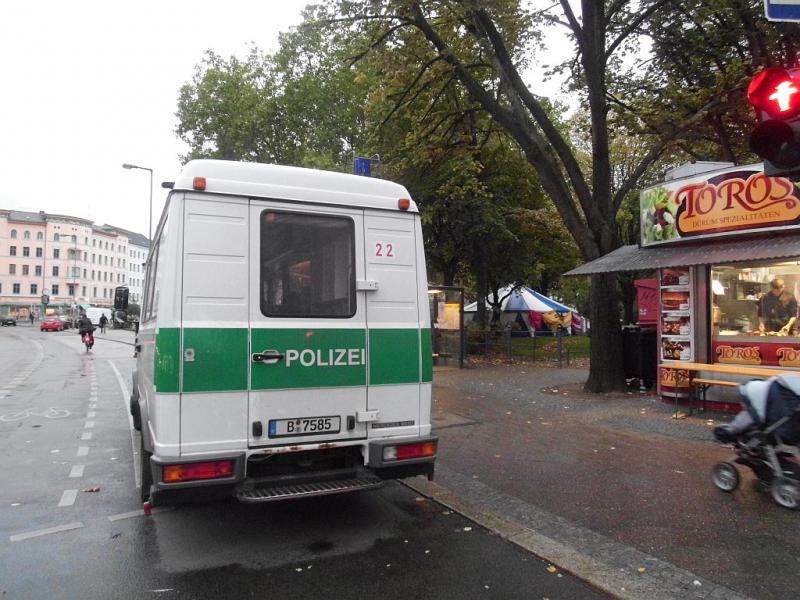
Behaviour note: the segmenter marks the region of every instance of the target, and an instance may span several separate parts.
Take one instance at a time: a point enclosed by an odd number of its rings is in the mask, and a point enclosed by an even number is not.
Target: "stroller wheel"
[[[776,503],[785,508],[792,509],[797,509],[800,504],[800,484],[795,480],[784,477],[776,477],[773,481],[770,487],[771,496]]]
[[[729,462],[719,462],[714,467],[712,473],[712,480],[715,486],[721,490],[727,492],[732,492],[737,488],[740,482],[740,476],[738,470],[735,465]]]

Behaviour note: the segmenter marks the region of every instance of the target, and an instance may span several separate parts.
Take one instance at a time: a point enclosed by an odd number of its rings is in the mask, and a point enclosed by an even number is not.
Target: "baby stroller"
[[[727,492],[735,490],[740,482],[739,473],[734,463],[749,466],[764,485],[768,486],[773,500],[784,508],[795,509],[800,505],[800,419],[800,376],[787,374],[764,380],[754,380],[740,385],[739,389],[745,409],[738,414],[730,424],[715,428],[714,435],[719,442],[733,445],[736,456],[732,461],[716,463],[712,473],[712,481],[720,489]]]

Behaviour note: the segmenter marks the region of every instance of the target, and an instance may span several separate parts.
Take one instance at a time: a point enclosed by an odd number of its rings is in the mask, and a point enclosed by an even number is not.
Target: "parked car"
[[[58,317],[62,322],[64,325],[64,329],[68,329],[74,326],[71,318],[67,315],[58,315]]]
[[[47,317],[41,322],[40,327],[40,331],[62,331],[66,328],[64,323],[59,317],[55,316],[50,316],[52,317]]]
[[[0,326],[16,326],[16,319],[13,317],[6,316],[2,316],[1,318],[0,316]]]

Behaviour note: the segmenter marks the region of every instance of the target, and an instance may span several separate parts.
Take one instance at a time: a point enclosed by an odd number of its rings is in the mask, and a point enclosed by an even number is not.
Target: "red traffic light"
[[[748,100],[756,109],[766,112],[769,117],[780,119],[792,118],[800,113],[800,82],[794,79],[791,75],[799,69],[793,69],[791,73],[785,69],[771,68],[763,71],[753,78],[748,87]]]

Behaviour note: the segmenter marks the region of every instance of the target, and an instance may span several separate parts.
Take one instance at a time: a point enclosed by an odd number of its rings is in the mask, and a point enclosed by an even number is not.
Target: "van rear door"
[[[250,203],[250,242],[249,334],[250,338],[249,445],[254,447],[364,439],[367,426],[356,417],[367,408],[367,359],[366,314],[363,291],[357,291],[357,282],[364,277],[363,210],[334,207],[310,207],[253,199]]]
[[[420,324],[423,318],[420,312],[419,269],[424,269],[426,265],[416,263],[423,240],[417,239],[416,214],[401,212],[377,211],[368,209],[364,212],[366,280],[375,287],[366,293],[369,356],[368,407],[370,412],[378,414],[377,421],[370,423],[369,437],[418,435],[420,431],[420,383],[421,379]]]

